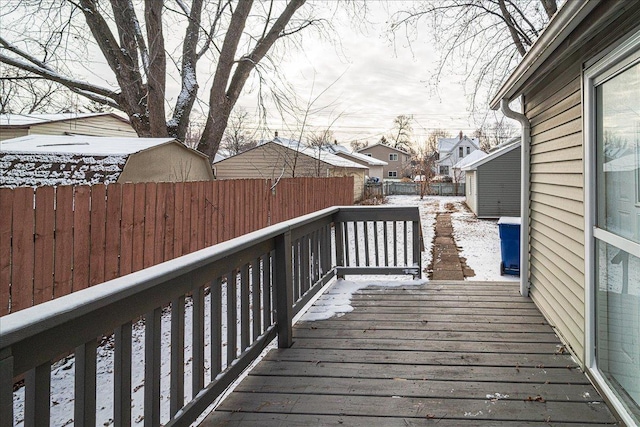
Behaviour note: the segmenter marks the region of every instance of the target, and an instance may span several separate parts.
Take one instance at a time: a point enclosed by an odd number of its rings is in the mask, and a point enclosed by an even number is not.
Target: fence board
[[[104,280],[107,281],[119,276],[119,265],[121,221],[122,213],[121,205],[122,197],[122,185],[118,184],[111,184],[105,189],[107,190],[105,230],[106,230],[105,243],[105,256],[104,269],[105,273]]]
[[[55,222],[54,201],[55,191],[54,187],[38,187],[35,193],[35,236],[34,249],[35,253],[34,260],[34,304],[38,304],[53,299],[54,251],[54,230]]]
[[[122,185],[122,199],[121,234],[120,243],[121,247],[120,266],[120,275],[125,275],[133,272],[133,240],[135,201],[135,185],[128,183]]]
[[[72,292],[73,270],[73,192],[74,188],[69,186],[65,186],[56,188],[55,241],[54,248],[54,273],[53,298],[66,295]]]
[[[132,244],[132,272],[134,272],[142,269],[144,264],[144,248],[145,214],[146,192],[146,185],[136,185],[134,188],[134,204],[133,221]]]
[[[175,183],[174,204],[174,257],[178,257],[182,255],[183,242],[184,236],[183,228],[184,214],[184,183]]]
[[[155,243],[156,204],[157,198],[156,192],[157,188],[157,183],[146,183],[145,188],[145,196],[146,198],[144,212],[145,212],[144,223],[144,239],[143,262],[143,269],[154,265]]]
[[[72,291],[74,292],[89,287],[90,239],[90,205],[91,187],[87,186],[75,187],[74,196],[74,204],[73,255],[73,280]]]
[[[104,273],[106,238],[106,185],[96,185],[91,187],[91,193],[90,234],[90,257],[89,286],[104,282]]]
[[[0,209],[11,214],[4,217],[0,234],[0,315],[4,314],[99,283],[112,279],[269,225],[333,205],[346,205],[352,202],[353,178],[281,178],[272,192],[270,180],[254,179],[190,183],[159,183],[119,184],[73,187],[69,186],[13,189],[0,189]]]
[[[11,252],[11,236],[13,228],[12,215],[7,214],[13,211],[14,191],[7,188],[0,188],[0,212],[5,213],[1,217],[2,227],[0,227],[0,317],[9,313],[11,274],[11,261],[12,257]]]

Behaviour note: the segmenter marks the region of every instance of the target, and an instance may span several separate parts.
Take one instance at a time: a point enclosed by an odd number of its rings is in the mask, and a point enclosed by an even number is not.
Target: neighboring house
[[[356,152],[388,163],[383,167],[383,175],[384,179],[400,179],[404,177],[409,177],[412,175],[411,160],[411,154],[402,150],[394,148],[382,143],[375,143],[377,144],[365,147]]]
[[[57,114],[0,114],[0,141],[33,134],[48,135],[76,135],[99,136],[128,137],[137,137],[136,133],[130,125],[128,120],[113,113],[61,113]]]
[[[0,187],[78,185],[89,185],[101,183],[176,182],[213,180],[213,175],[207,156],[186,146],[172,138],[116,138],[83,136],[31,135],[0,142]]]
[[[438,138],[438,159],[436,162],[436,174],[438,175],[451,177],[454,182],[464,182],[464,175],[456,176],[453,167],[461,160],[475,151],[479,149],[479,140],[476,138],[469,138],[461,132],[459,136],[454,138]]]
[[[465,182],[465,174],[466,166],[487,156],[487,153],[481,150],[475,150],[468,155],[459,160],[452,168],[453,176],[457,178],[456,182]]]
[[[480,218],[497,218],[502,216],[519,217],[520,213],[521,178],[520,173],[521,143],[519,138],[487,154],[478,150],[466,158],[471,158],[474,153],[483,153],[482,157],[461,167],[465,174],[465,184],[466,202],[470,209]]]
[[[531,297],[570,351],[627,425],[640,425],[640,1],[566,1],[490,103],[493,110],[501,107],[506,116],[518,119],[523,127],[522,152],[522,256],[521,261],[522,293]],[[524,99],[523,114],[512,111],[508,104],[520,96]]]
[[[354,201],[359,201],[363,198],[365,177],[368,172],[368,168],[359,164],[324,151],[305,147],[295,141],[280,138],[267,142],[262,142],[256,147],[214,163],[214,173],[217,179],[261,178],[275,180],[280,178],[301,177],[329,177],[354,176]]]
[[[368,177],[371,178],[376,178],[381,182],[384,178],[384,166],[388,165],[387,162],[356,152],[352,152],[342,145],[335,144],[327,147],[326,149],[332,153],[338,156],[365,166],[369,168]]]

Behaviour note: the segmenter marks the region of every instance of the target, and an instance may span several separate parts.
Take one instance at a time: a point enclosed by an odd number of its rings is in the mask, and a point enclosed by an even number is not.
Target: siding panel
[[[517,148],[478,167],[476,175],[478,181],[477,186],[477,216],[482,217],[520,216],[520,161],[521,149]]]

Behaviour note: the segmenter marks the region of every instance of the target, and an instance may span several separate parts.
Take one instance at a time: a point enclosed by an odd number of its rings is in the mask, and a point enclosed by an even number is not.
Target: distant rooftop
[[[16,127],[60,121],[85,118],[108,115],[112,116],[128,123],[128,120],[113,113],[59,113],[55,114],[0,114],[0,126],[6,127],[9,126],[16,126]]]

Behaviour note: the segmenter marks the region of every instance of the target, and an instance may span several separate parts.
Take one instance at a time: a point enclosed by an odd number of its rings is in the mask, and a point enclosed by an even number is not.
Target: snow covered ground
[[[388,205],[419,206],[425,249],[422,255],[423,268],[430,264],[436,214],[440,212],[452,212],[452,220],[456,242],[461,249],[461,256],[467,258],[467,264],[477,275],[470,280],[518,280],[507,276],[499,275],[500,249],[497,221],[479,220],[464,207],[464,197],[426,197],[422,200],[417,196],[389,196]],[[327,286],[326,291],[317,297],[315,304],[299,318],[306,321],[325,319],[352,311],[350,303],[352,294],[362,288],[369,286],[397,287],[422,284],[426,280],[411,280],[405,276],[350,276],[345,280],[334,280]],[[74,375],[74,357],[69,357],[53,364],[51,381],[52,406],[51,411],[51,425],[62,426],[73,424]],[[113,425],[113,342],[107,339],[98,349],[97,384],[97,425],[108,426]],[[162,318],[162,344],[163,348],[161,390],[161,417],[163,421],[169,419],[170,337],[169,333],[170,311],[165,309]],[[132,375],[132,411],[133,425],[143,425],[144,376],[144,363],[134,363]],[[190,401],[191,351],[190,333],[192,326],[191,305],[189,301],[186,306],[185,329],[185,401]],[[144,361],[144,325],[139,321],[133,328],[133,360]],[[14,424],[21,427],[24,423],[24,387],[14,392]],[[205,298],[205,322],[209,322],[209,298]],[[210,336],[205,339],[205,355],[209,354]],[[209,361],[206,355],[205,368],[209,376]],[[226,336],[226,324],[222,324],[223,336]],[[222,318],[227,318],[224,312]]]

